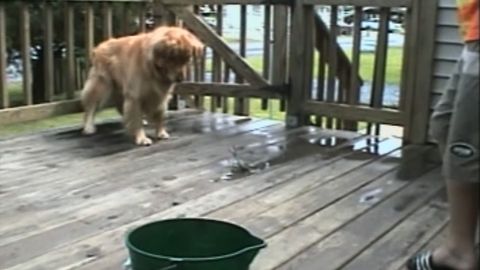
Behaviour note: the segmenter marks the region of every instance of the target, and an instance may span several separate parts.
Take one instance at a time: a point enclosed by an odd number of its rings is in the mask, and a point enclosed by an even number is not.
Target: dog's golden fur
[[[144,115],[157,127],[155,136],[159,139],[164,139],[169,137],[164,127],[164,117],[175,83],[184,80],[186,68],[191,60],[203,53],[204,44],[188,31],[179,27],[161,26],[150,32],[131,36],[110,39],[99,44],[93,51],[91,57],[91,67],[81,97],[85,112],[83,133],[88,134],[95,133],[94,116],[99,106],[108,101],[112,101],[123,116],[124,124],[129,134],[135,139],[135,143],[139,145],[150,145],[153,141],[146,136],[142,123]]]

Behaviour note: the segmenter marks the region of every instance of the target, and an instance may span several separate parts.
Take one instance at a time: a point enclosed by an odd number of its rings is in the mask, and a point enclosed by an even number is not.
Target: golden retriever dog
[[[97,109],[107,102],[112,102],[123,117],[124,125],[129,135],[133,137],[136,145],[151,145],[152,141],[146,134],[142,125],[144,116],[155,125],[155,138],[160,139],[167,139],[169,135],[164,128],[164,119],[168,104],[174,89],[175,84],[184,80],[186,70],[191,60],[203,54],[204,44],[191,33],[183,28],[172,26],[160,26],[152,31],[131,36],[110,39],[99,44],[93,51],[91,55],[91,66],[87,80],[81,94],[81,100],[85,111],[83,129],[83,134],[91,134],[95,133],[94,117]]]

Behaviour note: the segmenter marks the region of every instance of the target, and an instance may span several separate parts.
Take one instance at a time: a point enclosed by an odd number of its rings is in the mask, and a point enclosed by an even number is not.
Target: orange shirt
[[[458,15],[460,26],[461,33],[464,41],[474,41],[479,40],[479,0],[457,0],[458,11]]]

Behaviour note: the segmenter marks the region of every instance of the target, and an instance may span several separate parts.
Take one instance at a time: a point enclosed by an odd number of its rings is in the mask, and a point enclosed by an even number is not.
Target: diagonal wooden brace
[[[201,39],[207,45],[213,49],[234,71],[252,85],[262,87],[270,84],[258,73],[239,55],[235,51],[229,47],[223,39],[201,19],[195,14],[183,6],[164,6],[185,23],[187,27],[195,33],[199,39]]]

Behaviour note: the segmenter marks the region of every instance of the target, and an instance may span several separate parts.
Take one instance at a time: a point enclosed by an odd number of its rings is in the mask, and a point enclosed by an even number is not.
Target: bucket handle
[[[179,266],[176,264],[171,265],[157,270],[169,270],[177,268]]]

